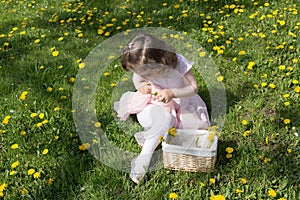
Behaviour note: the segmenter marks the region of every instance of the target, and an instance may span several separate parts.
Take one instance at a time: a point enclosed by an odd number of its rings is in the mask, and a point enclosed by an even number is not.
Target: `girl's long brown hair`
[[[166,43],[166,42],[148,34],[144,34],[140,33],[134,37],[124,49],[123,54],[121,60],[122,68],[128,71],[130,70],[135,71],[135,68],[140,65],[147,64],[156,63],[168,66],[174,68],[177,66],[177,57],[174,48]]]

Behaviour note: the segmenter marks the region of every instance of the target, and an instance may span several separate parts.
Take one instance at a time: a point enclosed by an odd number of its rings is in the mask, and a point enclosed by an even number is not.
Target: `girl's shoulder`
[[[187,59],[182,55],[181,54],[177,54],[177,69],[180,74],[184,74],[188,72],[192,67],[194,63],[195,62],[192,62]]]

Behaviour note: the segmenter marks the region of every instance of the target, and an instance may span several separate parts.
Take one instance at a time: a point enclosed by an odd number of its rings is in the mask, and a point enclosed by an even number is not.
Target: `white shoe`
[[[139,183],[144,177],[146,173],[147,169],[148,168],[144,166],[140,166],[136,164],[136,159],[133,159],[131,163],[131,168],[130,177],[133,182],[137,184],[139,184]]]

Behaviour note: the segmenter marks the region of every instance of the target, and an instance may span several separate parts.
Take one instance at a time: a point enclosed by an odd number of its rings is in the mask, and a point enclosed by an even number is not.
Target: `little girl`
[[[174,48],[169,45],[165,42],[147,34],[137,34],[124,49],[121,61],[124,70],[133,72],[133,82],[137,92],[127,92],[123,94],[119,102],[116,102],[114,108],[121,120],[125,120],[131,114],[136,114],[138,122],[144,127],[144,131],[136,133],[135,137],[138,143],[142,148],[141,152],[136,158],[132,160],[130,176],[135,183],[139,183],[145,175],[150,164],[151,158],[160,141],[160,137],[165,137],[169,129],[173,127],[183,129],[204,129],[209,128],[210,124],[206,105],[198,94],[198,86],[194,76],[191,70],[193,63],[189,61],[181,55],[175,53]]]

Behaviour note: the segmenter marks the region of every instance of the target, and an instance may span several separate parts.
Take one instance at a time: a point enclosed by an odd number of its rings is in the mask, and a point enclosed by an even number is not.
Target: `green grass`
[[[300,31],[299,2],[295,0],[279,1],[206,1],[202,0],[176,1],[118,1],[23,1],[1,0],[0,27],[0,152],[0,199],[170,199],[169,194],[174,192],[178,195],[177,199],[209,199],[214,195],[221,195],[229,199],[282,199],[299,200],[300,183],[299,128],[300,121],[299,108],[300,45],[298,41]],[[122,32],[137,27],[162,27],[186,33],[210,53],[221,73],[227,96],[227,106],[225,123],[219,139],[218,154],[215,173],[194,173],[174,171],[162,169],[148,173],[145,182],[136,186],[130,179],[128,173],[116,170],[107,166],[96,159],[86,151],[78,150],[82,143],[78,135],[73,121],[72,95],[74,83],[69,79],[77,76],[79,66],[93,49],[108,38]],[[113,143],[124,150],[140,152],[132,135],[141,127],[136,126],[125,131],[120,128],[127,125],[114,120],[112,109],[112,83],[117,83],[125,73],[121,70],[120,64],[117,60],[105,69],[110,74],[101,78],[97,86],[96,114],[103,130]],[[200,94],[210,107],[209,95],[202,77],[197,75],[200,87]],[[28,174],[29,168],[41,173],[39,178]],[[233,147],[232,158],[227,158],[226,147]],[[29,92],[24,100],[18,99],[24,91]],[[249,62],[254,62],[253,70],[248,68]],[[51,55],[54,50],[60,51],[58,56]],[[269,194],[272,190],[276,191],[276,197]],[[12,149],[12,144],[18,144],[18,148]],[[48,154],[43,154],[44,149],[48,149]],[[239,51],[245,51],[245,55],[240,55]],[[20,164],[13,168],[15,161]],[[37,117],[32,117],[31,113],[36,113]],[[42,122],[41,128],[36,125]],[[6,121],[6,116],[12,116]],[[248,123],[242,124],[243,119]]]

